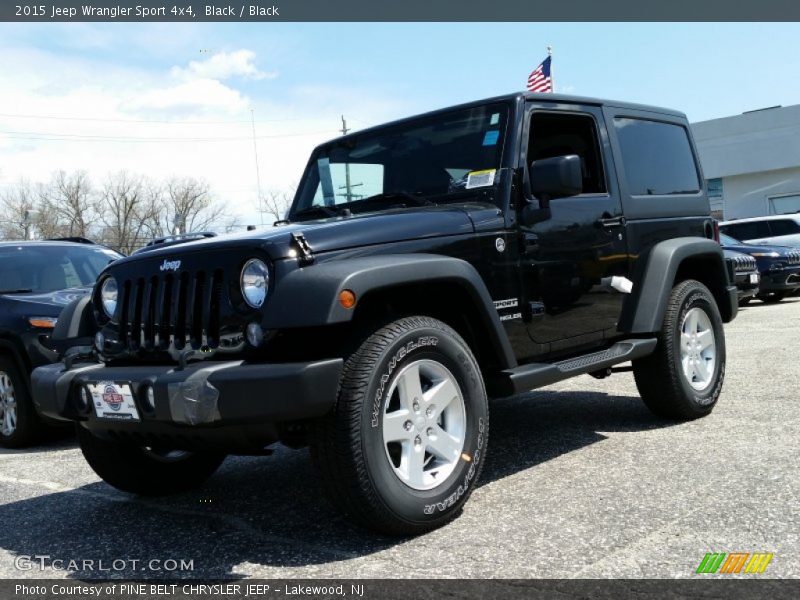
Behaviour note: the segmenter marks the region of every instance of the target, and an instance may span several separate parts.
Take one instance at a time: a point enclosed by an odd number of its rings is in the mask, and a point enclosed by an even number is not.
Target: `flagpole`
[[[549,44],[547,47],[547,52],[548,56],[551,60],[550,61],[550,68],[551,88],[551,93],[555,93],[554,74],[552,59],[552,48]]]

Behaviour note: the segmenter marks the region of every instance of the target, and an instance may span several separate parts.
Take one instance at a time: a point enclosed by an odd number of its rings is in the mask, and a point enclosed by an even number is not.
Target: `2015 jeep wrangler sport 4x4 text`
[[[701,172],[685,116],[666,109],[550,94],[520,93],[450,108],[343,136],[318,147],[312,154],[287,218],[269,229],[203,239],[162,241],[105,268],[91,296],[70,305],[60,317],[54,337],[96,336],[94,347],[72,347],[63,363],[38,368],[33,375],[34,403],[46,417],[76,421],[81,450],[96,473],[116,488],[139,494],[166,494],[196,487],[214,472],[228,453],[258,453],[277,441],[295,447],[308,444],[332,502],[359,524],[387,534],[415,534],[440,526],[458,514],[476,484],[486,458],[490,427],[488,398],[507,396],[589,372],[601,379],[629,360],[643,401],[656,415],[689,420],[709,414],[719,398],[725,370],[724,323],[736,317],[737,295],[716,240]]]

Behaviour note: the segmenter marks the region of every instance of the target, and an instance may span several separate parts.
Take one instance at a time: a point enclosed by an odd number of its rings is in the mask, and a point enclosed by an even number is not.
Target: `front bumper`
[[[99,363],[79,364],[68,370],[61,363],[40,367],[34,370],[31,377],[34,402],[41,415],[55,419],[80,422],[89,429],[102,433],[115,432],[140,435],[143,441],[147,435],[173,435],[191,438],[197,442],[219,438],[221,429],[229,431],[319,417],[327,413],[334,405],[343,364],[342,358],[302,363],[249,364],[239,361],[193,363],[182,369],[175,366],[108,366]],[[90,406],[83,410],[78,400],[79,387],[104,382],[130,383],[140,421],[98,418]],[[153,386],[155,401],[152,410],[144,400],[146,386]]]
[[[745,272],[737,271],[735,274],[735,283],[738,290],[738,299],[741,300],[754,297],[759,291],[760,279],[760,275],[758,271],[753,271]],[[753,279],[757,280],[754,282],[751,280]],[[755,274],[755,277],[750,277]]]
[[[792,292],[800,287],[800,268],[794,267],[778,270],[769,270],[761,272],[760,292]]]

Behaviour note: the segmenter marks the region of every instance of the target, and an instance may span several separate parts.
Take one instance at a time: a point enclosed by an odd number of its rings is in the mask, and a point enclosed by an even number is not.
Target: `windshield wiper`
[[[16,294],[29,293],[33,292],[33,289],[27,288],[19,288],[21,289],[16,289],[0,290],[0,294]]]
[[[357,203],[368,203],[384,201],[388,201],[407,200],[416,206],[427,206],[435,204],[424,196],[404,191],[388,191],[358,200]]]

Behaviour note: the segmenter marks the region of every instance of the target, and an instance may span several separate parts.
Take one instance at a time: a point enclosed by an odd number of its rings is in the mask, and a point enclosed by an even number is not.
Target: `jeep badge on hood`
[[[161,272],[168,271],[176,271],[180,268],[181,260],[175,260],[173,261],[165,260],[159,268]]]

